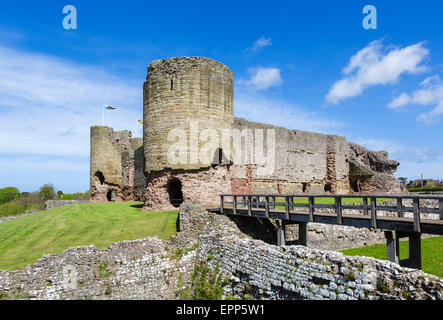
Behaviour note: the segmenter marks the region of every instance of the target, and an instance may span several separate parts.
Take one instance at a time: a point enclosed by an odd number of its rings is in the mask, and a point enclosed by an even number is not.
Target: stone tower
[[[104,126],[92,126],[90,133],[90,178],[91,202],[121,201],[128,200],[144,200],[143,193],[139,189],[145,189],[146,184],[144,175],[142,169],[143,159],[143,148],[141,138],[131,138],[131,132],[126,130],[122,131],[114,131],[112,128]]]
[[[143,93],[144,107],[144,138],[145,171],[147,179],[146,209],[180,204],[185,199],[201,200],[206,204],[216,203],[216,199],[210,196],[231,190],[226,166],[214,166],[221,159],[230,160],[223,155],[223,149],[226,145],[226,133],[233,129],[233,72],[222,63],[204,57],[183,57],[164,60],[156,60],[150,63]]]

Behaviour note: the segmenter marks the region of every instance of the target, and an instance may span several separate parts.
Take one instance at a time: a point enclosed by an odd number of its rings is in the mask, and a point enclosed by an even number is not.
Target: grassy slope
[[[40,212],[32,215],[6,222],[0,224],[0,269],[17,269],[33,263],[44,254],[59,253],[70,247],[77,246],[94,245],[100,248],[105,248],[113,242],[143,238],[156,235],[163,239],[169,239],[176,231],[176,223],[178,212],[142,212],[138,211],[142,204],[135,202],[127,202],[123,203],[76,204]]]
[[[424,272],[436,275],[441,278],[443,278],[443,236],[439,237],[434,237],[421,240],[422,250],[422,268]],[[379,244],[371,246],[351,249],[340,251],[347,255],[354,255],[374,257],[374,258],[379,259],[386,260],[386,244]],[[400,241],[400,259],[407,259],[409,250],[407,241]]]

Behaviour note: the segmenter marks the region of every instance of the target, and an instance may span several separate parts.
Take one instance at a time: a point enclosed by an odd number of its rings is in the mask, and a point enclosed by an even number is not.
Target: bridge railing
[[[443,220],[443,196],[437,195],[392,195],[388,194],[378,195],[327,195],[323,194],[315,195],[284,195],[262,194],[222,194],[220,197],[220,210],[223,214],[225,208],[232,209],[234,215],[239,210],[247,210],[247,215],[252,216],[253,209],[259,209],[264,210],[266,217],[269,217],[271,209],[273,211],[284,212],[285,220],[289,220],[290,213],[301,213],[293,211],[296,208],[306,208],[308,213],[310,222],[314,222],[316,209],[332,209],[335,213],[338,224],[342,224],[342,220],[343,210],[349,209],[358,210],[365,216],[370,216],[372,228],[377,228],[377,215],[379,211],[386,211],[397,212],[397,217],[404,217],[404,213],[409,212],[413,214],[414,232],[421,232],[420,227],[420,222],[422,213],[439,215],[437,219]],[[422,200],[433,200],[438,202],[437,208],[419,206]],[[343,204],[343,198],[348,198],[362,199],[362,204]],[[377,199],[392,200],[396,202],[395,206],[383,204],[381,205],[377,204]],[[317,198],[333,198],[333,204],[316,203]],[[299,198],[307,199],[307,203],[301,203],[294,200]],[[412,200],[412,206],[405,206],[404,200]]]

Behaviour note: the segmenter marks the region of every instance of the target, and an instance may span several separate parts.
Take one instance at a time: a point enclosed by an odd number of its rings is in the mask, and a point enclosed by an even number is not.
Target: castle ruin
[[[143,87],[143,138],[132,138],[129,131],[114,131],[111,127],[97,126],[91,127],[90,185],[92,202],[143,200],[145,210],[171,209],[178,207],[183,201],[196,200],[207,206],[218,205],[220,193],[320,194],[325,193],[340,194],[363,193],[404,193],[394,174],[400,162],[389,160],[386,151],[370,151],[360,145],[347,141],[344,137],[287,129],[234,117],[233,94],[233,72],[222,63],[204,57],[182,57],[150,62],[146,80]]]

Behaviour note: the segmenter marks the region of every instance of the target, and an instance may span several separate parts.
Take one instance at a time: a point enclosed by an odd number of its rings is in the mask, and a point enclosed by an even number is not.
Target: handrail
[[[266,217],[270,216],[271,209],[276,210],[278,206],[285,209],[283,211],[285,220],[290,220],[290,213],[296,213],[293,208],[308,208],[307,212],[309,217],[309,222],[314,222],[316,209],[333,209],[336,215],[338,225],[343,224],[343,210],[349,209],[362,210],[362,216],[366,216],[370,215],[371,227],[377,229],[378,222],[377,215],[378,211],[388,211],[397,212],[399,217],[403,217],[403,213],[412,211],[413,215],[411,222],[413,222],[414,232],[421,232],[421,213],[438,214],[440,220],[443,220],[443,196],[391,195],[327,195],[323,194],[319,195],[305,194],[284,195],[264,194],[220,194],[220,212],[224,214],[225,204],[232,205],[233,214],[237,214],[240,205],[247,207],[239,210],[248,210],[248,216],[252,216],[252,208],[259,208],[264,209]],[[425,199],[432,200],[438,200],[438,208],[430,208],[420,207],[420,202]],[[342,204],[342,198],[362,198],[364,203],[356,205]],[[396,200],[396,205],[377,205],[377,198],[387,198]],[[315,203],[315,198],[334,198],[334,204],[321,204]],[[308,199],[308,204],[295,203],[293,198],[304,198]],[[412,198],[413,202],[412,207],[405,207],[403,200]],[[226,197],[232,197],[232,201],[226,201]],[[284,202],[277,201],[277,199],[284,199]]]

